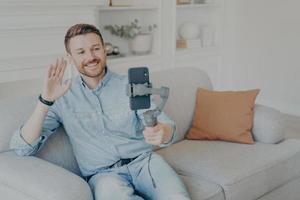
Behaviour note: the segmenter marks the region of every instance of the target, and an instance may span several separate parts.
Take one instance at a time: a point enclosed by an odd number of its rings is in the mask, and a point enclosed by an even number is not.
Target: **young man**
[[[96,200],[151,199],[189,199],[189,196],[183,184],[173,169],[158,155],[152,151],[153,146],[157,145],[162,147],[170,145],[174,137],[175,127],[174,123],[163,112],[158,118],[159,123],[154,127],[144,127],[142,113],[146,110],[131,111],[129,105],[129,99],[126,94],[127,77],[112,73],[106,66],[106,54],[102,37],[98,29],[92,25],[84,24],[78,24],[71,27],[65,35],[65,46],[70,62],[77,67],[79,74],[71,83],[62,83],[63,74],[66,68],[66,60],[60,59],[49,67],[45,85],[35,109],[28,121],[12,136],[11,145],[19,155],[33,155],[40,149],[45,141],[62,124],[68,135],[81,171],[87,179]]]

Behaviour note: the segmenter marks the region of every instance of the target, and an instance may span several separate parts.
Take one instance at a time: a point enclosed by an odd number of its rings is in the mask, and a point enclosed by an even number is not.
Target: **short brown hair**
[[[99,30],[94,25],[88,24],[76,24],[72,26],[68,29],[68,30],[65,36],[64,42],[65,48],[68,53],[70,53],[69,46],[69,42],[71,38],[77,36],[77,35],[81,35],[89,33],[94,33],[98,35],[99,36],[102,43],[104,45],[103,39],[101,34]]]

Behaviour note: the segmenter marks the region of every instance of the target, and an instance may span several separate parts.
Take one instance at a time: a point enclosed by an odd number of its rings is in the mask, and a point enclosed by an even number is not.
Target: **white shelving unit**
[[[130,6],[110,7],[105,6],[98,8],[98,25],[101,31],[103,37],[105,41],[110,43],[114,46],[119,46],[120,52],[124,56],[116,56],[108,57],[108,64],[113,65],[119,65],[125,63],[129,64],[133,62],[136,63],[137,61],[141,65],[145,65],[154,58],[156,59],[160,59],[161,53],[161,0],[155,0],[151,1],[145,0],[140,0]],[[150,25],[156,24],[157,28],[153,33],[153,39],[152,50],[150,54],[144,55],[134,55],[130,52],[129,47],[129,41],[123,38],[120,38],[111,34],[110,32],[104,29],[104,25],[125,25],[131,23],[136,19],[139,21],[139,25],[143,27]]]
[[[105,41],[113,44],[119,47],[121,52],[125,56],[119,57],[108,57],[108,64],[115,66],[119,66],[123,67],[126,65],[133,66],[133,64],[150,65],[155,61],[156,64],[160,59],[162,65],[173,66],[179,58],[182,60],[187,59],[187,63],[191,61],[191,57],[196,59],[200,57],[212,56],[216,56],[220,55],[220,37],[222,33],[220,33],[222,20],[222,0],[210,0],[205,3],[196,3],[196,1],[192,0],[190,4],[185,4],[177,5],[175,0],[140,0],[130,6],[114,7],[99,7],[98,25],[103,35]],[[102,27],[109,24],[112,25],[121,25],[128,24],[135,19],[138,19],[142,25],[156,24],[158,28],[156,30],[154,36],[153,48],[151,54],[139,56],[130,54],[128,46],[128,41],[112,35]],[[176,41],[179,37],[178,30],[181,24],[187,21],[191,21],[198,25],[201,33],[200,35],[201,45],[197,46],[195,45],[191,48],[186,48],[182,49],[176,48]],[[206,28],[206,37],[204,37],[203,29]],[[205,41],[210,38],[211,42]]]
[[[176,57],[188,55],[200,55],[198,54],[210,56],[215,55],[219,55],[220,52],[218,47],[204,47],[206,48],[201,47],[199,48],[182,49],[176,49],[176,54],[175,52]]]
[[[191,54],[198,55],[219,55],[220,41],[219,39],[221,34],[220,31],[221,18],[220,17],[222,8],[221,4],[221,0],[214,0],[207,3],[193,3],[193,1],[189,4],[176,5],[176,12],[175,16],[176,20],[175,25],[175,40],[181,39],[187,43],[187,47],[181,48],[176,48],[179,46],[175,45],[176,50],[175,57],[183,56]],[[198,26],[200,30],[200,35],[198,39],[193,39],[200,45],[193,45],[189,46],[189,42],[193,44],[193,40],[187,41],[179,35],[179,30],[182,24],[187,22],[191,22]]]
[[[178,8],[176,9],[191,9],[195,8],[193,9],[202,8],[213,8],[219,6],[215,3],[205,3],[201,4],[184,4],[175,6]]]
[[[160,55],[151,53],[153,54],[141,55],[128,55],[121,57],[109,58],[107,63],[113,65],[122,63],[139,62],[148,61],[148,62],[152,60],[156,60],[160,59]]]
[[[191,4],[185,4],[177,5],[176,0],[133,0],[134,4],[130,6],[114,7],[99,7],[98,24],[105,41],[113,44],[119,47],[124,56],[122,57],[109,57],[107,63],[113,69],[124,74],[129,67],[144,66],[148,66],[150,70],[158,70],[162,68],[176,67],[193,66],[200,67],[204,66],[206,67],[211,66],[213,72],[216,72],[219,64],[219,58],[221,54],[222,22],[223,0],[203,0],[201,4],[196,0],[191,0]],[[121,25],[128,24],[135,19],[138,19],[142,25],[156,24],[157,28],[154,34],[154,40],[151,54],[139,56],[130,54],[128,46],[128,41],[112,35],[102,27],[106,25]],[[179,37],[178,30],[181,24],[187,21],[195,22],[200,30],[200,37],[198,41],[198,47],[195,42],[190,47],[184,48],[176,48],[176,42]],[[205,35],[203,30],[206,30]]]
[[[153,10],[157,9],[157,6],[153,5],[137,5],[135,6],[125,6],[121,7],[123,6],[118,7],[108,6],[103,6],[99,7],[99,11],[125,11],[142,10]]]

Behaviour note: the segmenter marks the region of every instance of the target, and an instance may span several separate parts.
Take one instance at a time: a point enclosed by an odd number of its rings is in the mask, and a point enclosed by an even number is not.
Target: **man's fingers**
[[[153,142],[157,139],[153,138],[155,139],[151,138],[145,138],[145,141],[149,143]]]
[[[48,69],[48,77],[49,79],[52,75],[53,66],[52,63]]]
[[[48,78],[54,77],[57,78],[62,79],[63,75],[64,74],[67,63],[64,59],[65,58],[59,58],[61,59],[56,59],[56,60],[55,64],[51,64],[48,70]]]
[[[57,58],[55,66],[55,76],[57,76],[60,69],[61,62],[61,58]]]
[[[143,131],[144,136],[147,137],[154,137],[157,135],[155,133],[147,131],[146,129],[145,131]]]
[[[149,132],[145,130],[144,129],[143,133],[145,140],[145,142],[153,145],[158,145],[162,143],[162,135],[158,133]]]
[[[151,132],[156,132],[160,130],[160,127],[161,126],[157,125],[153,127],[145,127],[145,130]]]
[[[145,136],[143,137],[147,140],[154,140],[159,139],[157,137],[153,137],[149,136],[151,137],[147,136]]]
[[[51,76],[52,77],[56,76],[55,75],[56,70],[56,66],[54,65],[55,66],[51,65],[53,66]]]
[[[149,132],[154,132],[154,131],[153,127],[145,127],[145,130]]]
[[[62,80],[63,76],[64,75],[67,64],[67,63],[64,59],[63,62],[61,66],[61,69],[58,75],[60,80]]]
[[[58,66],[58,60],[57,58],[56,63],[57,64],[53,65],[52,73],[51,76],[55,76],[56,75],[56,71]]]
[[[162,136],[163,135],[159,133],[161,132],[149,132],[144,130],[143,133],[144,137],[146,138],[155,139],[153,138],[160,139]]]
[[[59,75],[62,69],[63,59],[64,58],[60,58],[58,61],[58,63],[55,74],[56,78],[59,78]]]
[[[159,145],[160,143],[161,142],[157,139],[145,139],[145,142],[152,145]]]
[[[57,68],[59,61],[58,57],[56,60],[55,68]]]

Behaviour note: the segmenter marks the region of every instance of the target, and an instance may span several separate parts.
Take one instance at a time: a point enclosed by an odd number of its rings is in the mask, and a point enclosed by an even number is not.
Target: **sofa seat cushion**
[[[294,178],[300,176],[300,140],[289,139],[277,144],[270,144],[256,143],[251,145],[234,143],[219,141],[204,141],[184,140],[173,145],[168,148],[162,149],[158,151],[178,173],[186,176],[197,177],[203,180],[208,180],[222,186],[224,190],[226,199],[231,200],[249,200],[256,199],[268,192],[284,184]]]
[[[190,195],[191,199],[200,200],[225,200],[225,197],[223,192],[222,187],[212,182],[204,180],[200,178],[188,176],[180,175],[181,180],[183,181]]]

